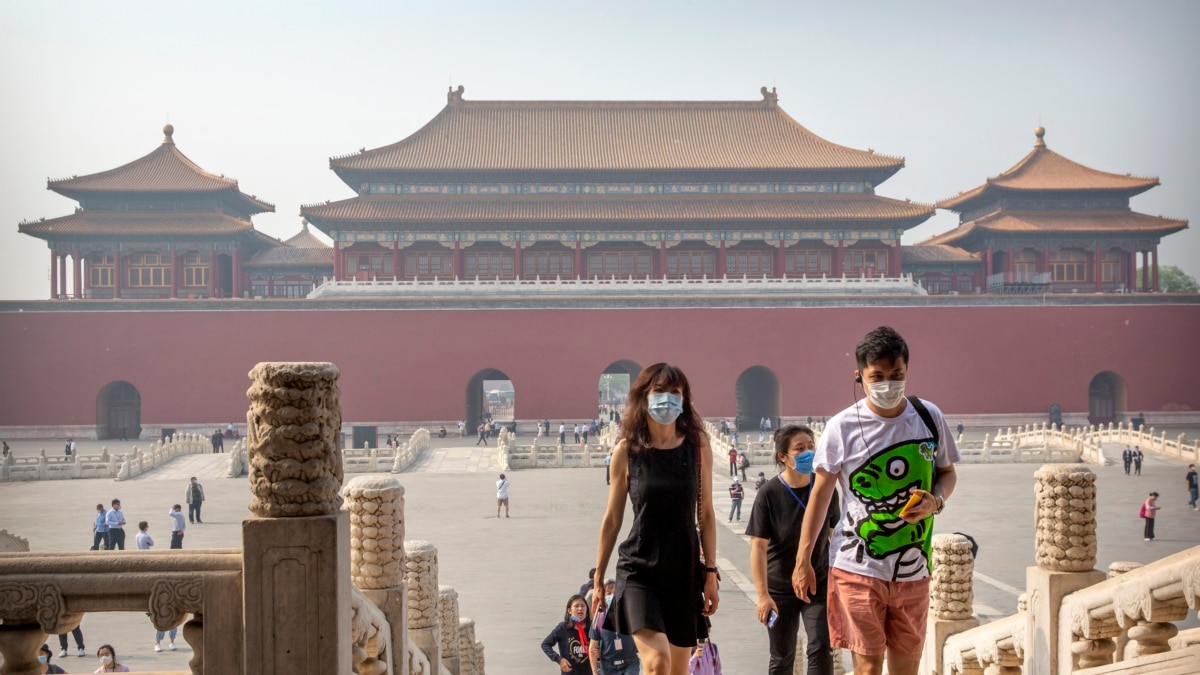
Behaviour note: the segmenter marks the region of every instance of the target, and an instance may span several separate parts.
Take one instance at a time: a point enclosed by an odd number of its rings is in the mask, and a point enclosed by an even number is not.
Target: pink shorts
[[[870,656],[884,654],[886,650],[904,659],[919,660],[922,655],[928,611],[930,578],[925,578],[917,581],[893,582],[862,575],[831,567],[829,577],[827,611],[831,646],[849,649],[856,653]]]

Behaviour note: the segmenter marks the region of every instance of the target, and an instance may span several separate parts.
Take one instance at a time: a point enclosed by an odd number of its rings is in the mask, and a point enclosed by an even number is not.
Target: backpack
[[[1147,511],[1146,504],[1147,503],[1143,502],[1140,508],[1139,513],[1139,518],[1143,518],[1143,519],[1147,517]]]

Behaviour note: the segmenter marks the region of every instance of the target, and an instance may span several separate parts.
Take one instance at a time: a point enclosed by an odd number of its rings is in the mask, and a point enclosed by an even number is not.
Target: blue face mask
[[[575,615],[570,615],[570,620],[575,623],[581,623],[585,621],[585,619],[580,617],[576,617]]]
[[[648,395],[648,412],[653,419],[660,424],[665,425],[671,424],[679,417],[683,410],[681,395],[667,392],[656,392]]]
[[[613,599],[615,596],[612,594],[610,594],[605,597],[606,606],[611,606]]]
[[[38,656],[38,660],[40,664],[44,664],[48,663],[48,658],[45,654],[41,654]]]
[[[814,470],[814,462],[815,452],[812,450],[806,450],[793,457],[793,469],[802,474],[811,474]]]

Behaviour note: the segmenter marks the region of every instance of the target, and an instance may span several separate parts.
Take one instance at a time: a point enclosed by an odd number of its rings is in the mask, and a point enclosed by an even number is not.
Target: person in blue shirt
[[[112,507],[106,514],[106,523],[108,527],[109,545],[109,550],[125,550],[125,534],[124,527],[126,523],[125,518],[121,509],[121,503],[119,499],[113,499],[111,503]]]
[[[90,550],[102,550],[111,548],[109,540],[109,530],[106,519],[106,511],[102,503],[97,503],[96,508],[97,513],[94,523],[94,539],[93,544]]]
[[[640,671],[640,662],[635,644],[631,636],[619,634],[613,631],[603,629],[604,615],[607,610],[602,610],[593,623],[590,633],[589,657],[594,675],[638,675]],[[610,605],[615,592],[616,580],[611,578],[605,581],[606,607]]]
[[[172,519],[170,549],[182,549],[182,544],[186,525],[180,504],[175,504],[168,514]]]

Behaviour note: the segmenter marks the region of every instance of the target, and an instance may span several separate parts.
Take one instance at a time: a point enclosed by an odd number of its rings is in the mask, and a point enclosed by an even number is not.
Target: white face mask
[[[867,383],[867,394],[870,402],[879,408],[886,410],[892,409],[900,405],[904,397],[905,381],[890,380],[881,382]]]
[[[101,655],[100,658],[100,662],[104,665],[108,665],[112,663],[112,656],[108,655]]]

